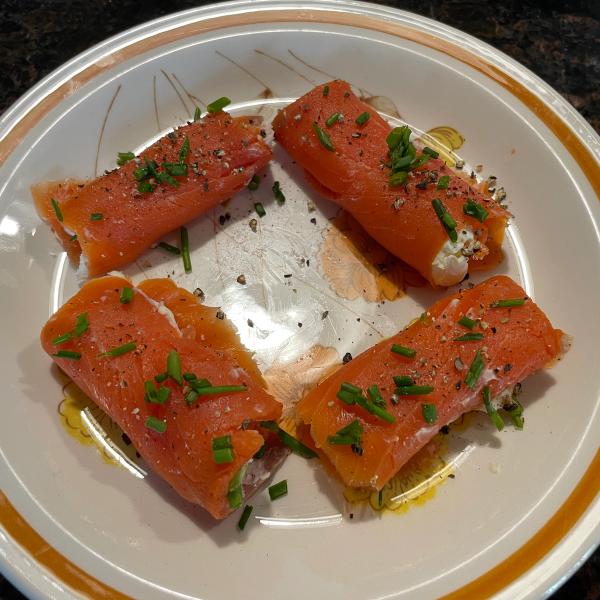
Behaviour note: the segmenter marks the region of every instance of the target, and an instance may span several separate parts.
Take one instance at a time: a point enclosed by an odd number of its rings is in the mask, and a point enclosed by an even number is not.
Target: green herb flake
[[[472,330],[475,326],[477,323],[477,321],[470,318],[465,315],[459,319],[458,323],[463,326],[467,328]]]
[[[254,204],[254,208],[256,212],[260,218],[264,217],[266,215],[266,211],[262,203],[259,202]]]
[[[72,334],[71,332],[67,332],[56,337],[52,340],[52,344],[55,345],[60,345],[71,339],[72,339]]]
[[[396,386],[401,387],[411,386],[415,384],[415,382],[413,378],[409,376],[393,376],[393,380],[396,385]]]
[[[272,187],[272,189],[274,196],[276,200],[279,205],[283,205],[285,202],[286,198],[280,188],[280,183],[279,181],[275,181]]]
[[[80,352],[65,350],[58,350],[55,354],[51,355],[58,358],[62,358],[74,360],[78,360],[82,357]]]
[[[329,94],[329,87],[327,84],[323,89],[323,97],[327,97]]]
[[[135,350],[137,346],[136,342],[129,342],[114,348],[102,353],[100,356],[107,357],[118,357]]]
[[[435,404],[423,403],[421,406],[422,411],[422,415],[426,423],[431,424],[436,422],[438,417],[436,405]]]
[[[101,213],[91,213],[90,216],[90,220],[93,221],[99,221],[103,220],[103,214]]]
[[[268,491],[271,501],[273,501],[288,494],[287,480],[283,480],[269,487]]]
[[[317,454],[310,448],[302,443],[284,430],[274,421],[260,421],[260,426],[277,434],[282,443],[294,453],[304,458],[311,459],[317,457]]]
[[[482,333],[474,332],[472,333],[467,333],[462,335],[455,338],[454,339],[455,342],[478,341],[483,340],[484,338],[484,334]]]
[[[504,428],[504,422],[501,416],[493,406],[491,400],[491,391],[489,386],[485,386],[482,391],[483,398],[483,402],[487,413],[491,420],[494,424],[499,432]]]
[[[471,364],[468,372],[466,377],[464,381],[467,386],[474,390],[479,380],[485,366],[484,360],[480,350],[478,350]]]
[[[207,105],[207,112],[211,114],[217,113],[223,110],[223,108],[231,104],[231,100],[227,97],[222,97]]]
[[[399,355],[410,358],[414,358],[416,355],[416,350],[409,348],[403,346],[398,344],[393,344],[391,348],[392,352]]]
[[[179,154],[179,162],[183,165],[187,160],[190,150],[190,143],[189,139],[187,135],[185,135]],[[174,175],[177,173],[172,173],[170,174]],[[186,171],[187,174],[187,168]]]
[[[59,222],[63,222],[64,218],[58,202],[53,198],[51,198],[50,202],[56,217]]]
[[[525,304],[526,298],[516,298],[512,299],[506,299],[498,300],[490,305],[491,308],[508,308],[517,307],[521,306]]]
[[[167,423],[164,421],[157,418],[153,416],[148,416],[145,422],[145,426],[149,429],[161,434],[165,432],[167,428]]]
[[[238,522],[237,526],[240,531],[244,530],[253,510],[253,505],[246,505]]]
[[[118,166],[122,166],[135,158],[135,154],[132,152],[119,152],[117,156],[117,160],[116,162]]]
[[[180,357],[177,351],[173,350],[169,352],[167,357],[166,370],[169,376],[174,380],[180,385],[182,385],[183,381],[182,377]]]
[[[88,312],[77,315],[76,320],[74,331],[74,336],[79,337],[89,329],[89,323]]]
[[[370,118],[370,113],[366,111],[362,113],[356,118],[355,123],[359,126],[363,126]]]
[[[480,204],[471,199],[469,199],[463,206],[463,213],[468,216],[470,216],[482,223],[486,220],[489,214],[487,210]]]
[[[422,151],[424,155],[425,154],[429,156],[434,159],[436,159],[439,157],[439,153],[433,149],[429,147],[425,146]]]
[[[201,110],[199,106],[196,106],[194,112],[193,120],[196,122],[200,120],[201,116]]]
[[[436,189],[441,190],[448,189],[450,180],[450,176],[446,175],[440,176],[436,184]]]
[[[432,206],[434,210],[440,221],[444,227],[448,235],[452,242],[456,242],[458,238],[456,230],[456,223],[450,214],[439,199],[432,199]]]
[[[319,126],[315,121],[313,124],[313,128],[321,144],[329,151],[334,152],[335,149],[328,134],[322,129]]]
[[[340,118],[341,117],[341,113],[337,112],[335,113],[334,113],[327,119],[325,123],[327,127],[332,127]]]
[[[259,187],[261,182],[261,178],[258,175],[254,174],[247,186],[247,188],[251,191],[256,191]]]
[[[172,254],[179,256],[181,252],[179,248],[175,246],[165,242],[158,242],[158,247]]]
[[[181,254],[185,273],[188,274],[192,272],[192,268],[190,252],[189,243],[189,236],[188,231],[186,227],[182,226],[180,229],[180,238]]]
[[[409,386],[403,386],[396,388],[395,393],[399,395],[428,395],[434,391],[434,386],[429,386],[411,385]]]
[[[121,304],[128,304],[132,302],[134,293],[133,294],[133,289],[130,287],[123,287],[121,291],[119,299]]]

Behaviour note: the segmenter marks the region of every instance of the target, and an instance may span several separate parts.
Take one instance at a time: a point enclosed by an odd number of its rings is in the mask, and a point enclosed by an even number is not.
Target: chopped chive
[[[52,340],[52,344],[55,345],[59,345],[71,339],[72,338],[72,334],[71,332],[67,332],[56,337]]]
[[[185,273],[192,273],[192,268],[189,245],[189,238],[188,231],[186,227],[182,226],[180,229],[180,238],[181,252],[184,269]]]
[[[279,427],[277,423],[273,421],[264,421],[259,424],[264,428],[276,433],[283,444],[289,448],[293,452],[298,455],[305,458],[310,459],[317,457],[317,455],[313,450]]]
[[[428,162],[431,157],[426,154],[422,154],[415,159],[414,158],[410,164],[409,169],[412,170],[416,169],[422,166]]]
[[[391,351],[397,354],[405,357],[412,358],[416,356],[416,350],[402,346],[398,344],[392,344]]]
[[[413,378],[409,376],[394,376],[393,379],[396,386],[401,387],[411,386],[415,384],[415,383]]]
[[[216,386],[205,385],[201,386],[194,386],[194,390],[197,394],[201,396],[206,395],[212,395],[246,391],[248,388],[244,385],[230,385]]]
[[[400,171],[392,174],[389,178],[389,184],[392,186],[398,186],[406,182],[408,177],[408,173],[404,171]]]
[[[180,163],[185,163],[188,157],[190,150],[190,143],[189,139],[187,135],[185,135],[179,154],[179,159]],[[174,175],[177,173],[172,173],[170,174]],[[187,168],[186,171],[187,173]]]
[[[329,92],[329,87],[327,84],[323,89],[323,96],[326,97],[328,96]]]
[[[156,387],[152,381],[144,381],[144,391],[145,389],[144,399],[146,402],[158,404],[158,392]]]
[[[162,166],[165,170],[168,175],[173,176],[183,176],[187,175],[188,169],[187,164],[177,163],[162,163]],[[176,181],[167,180],[167,182],[173,185],[173,183],[178,184]]]
[[[499,300],[495,302],[490,305],[491,308],[505,308],[516,307],[524,305],[526,298],[516,298],[512,299],[507,299]]]
[[[196,379],[189,381],[189,385],[193,388],[192,389],[196,390],[207,387],[212,387],[212,385],[209,380],[208,380],[204,378],[202,379]]]
[[[154,187],[150,182],[146,181],[142,181],[137,185],[137,190],[141,193],[151,193],[154,189]]]
[[[380,407],[385,408],[386,404],[384,399],[379,388],[375,383],[367,388],[367,394],[371,402],[375,405]]]
[[[101,213],[91,213],[90,216],[90,220],[93,221],[99,221],[103,220],[103,214]]]
[[[275,198],[279,205],[283,205],[284,204],[286,199],[285,196],[281,190],[279,181],[275,181],[272,187],[272,190]]]
[[[213,449],[213,457],[216,464],[222,464],[229,463],[234,461],[234,454],[232,448],[223,448],[221,449]]]
[[[81,358],[81,354],[80,352],[65,350],[58,350],[53,356],[60,358],[64,358],[68,359],[77,360]]]
[[[483,389],[482,393],[483,395],[483,400],[486,411],[491,420],[494,424],[499,432],[504,428],[504,423],[502,418],[495,408],[493,406],[491,400],[491,392],[490,387],[486,385]]]
[[[341,400],[345,403],[349,405],[355,404],[357,395],[355,392],[343,391],[345,390],[340,390],[336,393],[336,397]]]
[[[232,447],[231,435],[226,435],[224,436],[216,437],[212,439],[212,449],[217,450],[229,448],[231,449]]]
[[[478,322],[475,320],[471,319],[465,315],[459,319],[458,323],[463,326],[467,328],[472,330]]]
[[[431,386],[410,385],[408,386],[403,386],[396,388],[395,393],[399,395],[426,395],[432,393],[435,387]]]
[[[228,503],[230,508],[234,509],[238,508],[242,504],[244,496],[243,495],[243,491],[241,485],[233,489],[229,490],[227,495]]]
[[[158,389],[157,394],[157,400],[159,404],[165,404],[168,399],[170,395],[170,389],[166,387],[162,386]]]
[[[446,189],[449,187],[450,177],[451,176],[445,175],[439,178],[436,185],[437,189],[442,190],[442,189]]]
[[[229,105],[232,101],[227,97],[222,97],[207,105],[207,112],[212,114],[220,112],[224,107]]]
[[[148,416],[145,422],[145,426],[150,429],[156,432],[161,434],[165,432],[167,428],[167,423],[164,421],[157,418],[153,416]]]
[[[266,211],[262,203],[259,202],[254,204],[254,208],[256,212],[259,216],[261,218],[265,216],[266,215]]]
[[[331,115],[325,122],[327,127],[332,127],[339,119],[341,115],[341,113],[337,112]]]
[[[424,403],[421,406],[422,410],[422,414],[424,419],[426,423],[430,424],[436,422],[438,417],[436,405],[432,404]]]
[[[266,451],[266,444],[263,444],[259,450],[253,455],[253,458],[257,460],[261,458],[265,455]]]
[[[348,382],[342,382],[340,389],[342,391],[349,392],[355,394],[362,394],[362,389],[359,387],[355,385]]]
[[[164,373],[157,374],[154,378],[154,379],[157,383],[161,383],[165,381],[168,377],[168,375],[165,371]]]
[[[328,443],[332,445],[356,445],[360,446],[362,435],[364,430],[359,420],[355,419],[351,423],[337,431],[336,434],[327,438]]]
[[[386,138],[386,142],[390,150],[393,150],[397,147],[402,143],[405,143],[409,141],[411,130],[406,126],[393,128]]]
[[[384,408],[376,404],[372,403],[366,408],[370,413],[385,421],[389,423],[393,423],[396,421],[395,417]]]
[[[135,154],[132,152],[119,152],[117,156],[117,160],[116,162],[118,166],[122,166],[135,158]]]
[[[201,110],[199,106],[196,106],[194,112],[193,120],[196,122],[200,120],[201,116]]]
[[[58,202],[53,198],[51,198],[50,202],[56,217],[59,222],[63,222],[63,215]]]
[[[180,255],[181,253],[180,249],[177,247],[168,243],[164,242],[159,242],[157,246],[164,250],[175,255]]]
[[[89,327],[89,322],[88,313],[82,313],[76,316],[76,322],[74,332],[75,336],[80,337]]]
[[[129,304],[133,299],[133,289],[129,287],[123,287],[121,291],[119,299],[121,304]]]
[[[136,349],[137,345],[135,342],[129,342],[114,348],[102,353],[100,356],[107,357],[116,357],[121,356]]]
[[[248,521],[253,510],[253,506],[251,505],[246,505],[238,522],[237,526],[240,531],[243,531]]]
[[[436,198],[432,200],[432,205],[436,214],[444,227],[451,241],[456,242],[458,238],[456,231],[456,223],[450,214],[446,209],[440,200]]]
[[[273,501],[279,498],[284,496],[288,494],[287,480],[283,480],[269,487],[268,490],[271,501]]]
[[[134,179],[139,182],[144,180],[145,179],[149,176],[148,171],[146,168],[142,167],[137,167],[133,172]]]
[[[186,381],[191,382],[195,380],[197,380],[197,376],[194,373],[186,372],[184,373],[183,374],[183,379]]]
[[[168,353],[167,359],[167,366],[166,370],[169,376],[173,379],[181,386],[183,382],[182,377],[180,357],[177,351],[173,350]]]
[[[185,400],[188,405],[192,405],[197,400],[199,396],[197,392],[193,389],[192,388],[185,396]]]
[[[71,240],[69,241],[76,241],[78,238],[77,234],[73,234],[69,239]]]
[[[356,118],[355,123],[360,126],[364,125],[370,118],[370,113],[366,111],[362,113]]]
[[[484,339],[484,334],[482,333],[478,333],[474,332],[472,333],[467,333],[462,335],[455,338],[454,337],[454,341],[458,342],[469,341],[476,341]]]
[[[487,218],[489,213],[483,206],[471,199],[469,199],[463,206],[463,214],[474,217],[478,221],[483,223]]]
[[[478,350],[471,364],[468,372],[466,377],[464,381],[469,388],[474,389],[483,371],[485,364],[480,350]]]
[[[261,178],[257,175],[255,174],[250,181],[247,186],[247,188],[251,191],[255,191],[258,189],[261,182]]]
[[[423,153],[428,155],[432,158],[435,159],[439,157],[439,153],[431,148],[426,146],[425,146],[422,151]]]
[[[335,149],[328,134],[320,128],[318,124],[315,121],[313,124],[313,128],[321,144],[329,151],[334,152]]]
[[[524,421],[523,414],[524,410],[522,406],[519,401],[513,398],[511,401],[510,405],[504,406],[504,409],[508,414],[516,428],[522,430],[524,426]]]

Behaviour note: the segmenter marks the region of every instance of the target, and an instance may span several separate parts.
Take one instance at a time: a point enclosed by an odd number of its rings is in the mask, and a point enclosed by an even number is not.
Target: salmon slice
[[[79,187],[44,183],[32,186],[32,194],[41,218],[50,224],[83,278],[100,275],[128,264],[167,233],[192,220],[244,188],[255,174],[270,161],[272,152],[261,136],[254,117],[234,118],[222,111],[176,129],[150,146],[134,160]],[[155,161],[162,183],[151,177],[138,181],[147,161]],[[181,164],[186,174],[170,176],[167,172],[182,173]],[[185,152],[186,138],[189,142],[189,152]],[[138,191],[140,185],[144,188],[154,191]]]
[[[202,506],[215,518],[222,519],[236,509],[242,497],[255,491],[285,454],[270,436],[267,441],[258,429],[260,421],[277,420],[281,414],[281,404],[264,390],[264,382],[249,352],[242,347],[230,323],[215,318],[216,309],[201,306],[195,297],[168,280],[148,280],[135,289],[126,278],[107,276],[89,282],[49,319],[41,334],[42,346],[64,372],[118,424],[129,437],[148,465],[186,499]],[[184,378],[181,384],[171,377],[157,383],[155,376],[165,373],[167,357],[172,350],[179,355],[182,373],[194,373],[199,380],[205,378],[214,386],[243,386],[242,390],[199,396],[192,404],[185,400],[193,385]],[[229,436],[233,456],[231,462],[217,463],[213,454],[213,439]],[[170,391],[164,404],[149,402],[145,382],[151,382],[158,391],[162,386]],[[133,349],[116,356],[102,354],[131,343]],[[132,301],[124,304],[120,300],[124,288],[133,288]],[[79,315],[86,315],[87,327],[82,333],[76,330]],[[148,425],[148,418],[155,419],[166,428],[162,433]],[[252,459],[265,444],[270,448],[263,459]],[[55,338],[69,333],[71,337],[62,343]],[[73,358],[57,356],[66,353]]]
[[[349,212],[373,238],[393,254],[412,266],[433,285],[446,287],[462,280],[473,261],[484,259],[490,249],[501,246],[509,213],[489,196],[484,194],[450,169],[438,158],[431,157],[425,164],[410,171],[404,184],[390,184],[390,160],[387,138],[393,129],[379,114],[353,94],[348,83],[337,80],[317,87],[278,113],[273,122],[275,138],[306,171],[310,183],[322,194]],[[453,242],[431,204],[434,199],[438,199],[454,220],[457,239]],[[479,219],[464,213],[468,201],[474,202],[488,214],[484,217],[481,212]],[[330,147],[320,139],[314,124],[330,139]],[[325,122],[337,112],[343,117],[328,126]],[[362,124],[357,124],[356,119],[366,113],[370,117]]]
[[[553,327],[546,316],[515,282],[504,276],[498,276],[438,301],[427,312],[401,332],[366,351],[341,368],[306,395],[298,404],[298,417],[308,428],[314,444],[347,486],[380,490],[399,469],[444,426],[452,422],[464,413],[480,407],[487,393],[493,407],[504,405],[520,427],[522,409],[516,400],[515,387],[528,376],[561,356],[564,349],[563,333]],[[365,401],[348,403],[348,398],[339,392],[345,382],[360,388],[365,399],[370,386],[376,385],[383,399],[382,407],[389,417],[387,421],[365,408]],[[363,429],[359,441],[340,439],[340,430],[355,422]],[[478,356],[482,361],[480,373],[469,375]],[[495,306],[495,302],[508,300],[519,306]],[[410,381],[394,382],[395,377],[409,377]],[[402,354],[392,351],[393,345],[400,345]],[[462,342],[455,339],[466,335]]]

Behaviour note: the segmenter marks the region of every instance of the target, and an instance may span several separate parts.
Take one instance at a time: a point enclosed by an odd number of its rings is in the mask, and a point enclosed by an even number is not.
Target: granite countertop
[[[489,43],[525,65],[549,83],[580,111],[596,130],[600,133],[600,0],[508,0],[501,3],[494,0],[397,0],[382,3],[422,14],[458,28]],[[125,29],[162,15],[208,3],[196,0],[147,0],[143,2],[128,0],[3,0],[0,4],[0,114],[41,78],[70,58],[94,44]],[[571,579],[553,596],[553,600],[600,600],[600,551],[596,551]],[[24,598],[0,576],[0,598],[14,600]]]

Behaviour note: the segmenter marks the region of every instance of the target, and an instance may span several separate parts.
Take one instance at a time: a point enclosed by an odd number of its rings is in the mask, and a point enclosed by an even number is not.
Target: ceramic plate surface
[[[599,540],[600,507],[596,495],[600,479],[598,342],[600,338],[599,139],[577,113],[541,80],[494,49],[446,26],[407,13],[353,2],[253,2],[226,4],[184,12],[131,30],[84,53],[41,82],[4,115],[0,130],[0,375],[4,385],[0,437],[1,516],[0,555],[6,575],[33,597],[237,598],[338,599],[481,597],[495,593],[504,598],[540,597],[569,575]],[[115,166],[116,152],[140,149],[221,95],[232,98],[232,113],[261,115],[266,129],[275,111],[319,83],[340,76],[393,122],[405,122],[452,148],[482,180],[495,176],[515,217],[508,231],[505,260],[493,272],[511,274],[535,298],[556,325],[575,337],[566,360],[526,381],[522,398],[526,412],[526,429],[497,431],[478,418],[451,435],[442,459],[453,476],[397,511],[373,512],[367,505],[351,508],[319,467],[292,455],[275,477],[289,479],[290,495],[272,504],[263,490],[254,498],[255,516],[243,534],[236,530],[236,517],[215,524],[200,508],[187,505],[123,448],[100,437],[109,427],[93,409],[79,413],[77,399],[42,351],[37,338],[44,322],[78,287],[75,273],[49,229],[37,217],[28,188],[38,180],[91,177]],[[431,289],[380,281],[368,260],[348,254],[337,208],[315,195],[289,157],[279,147],[258,192],[245,192],[190,224],[193,273],[185,275],[179,260],[154,248],[124,271],[134,280],[167,274],[186,289],[202,288],[206,304],[223,307],[278,395],[289,402],[324,369],[394,333],[441,295]],[[267,214],[252,231],[253,201],[263,201]],[[281,207],[273,200],[271,186],[277,179],[288,200]],[[85,429],[96,418],[100,428]]]

